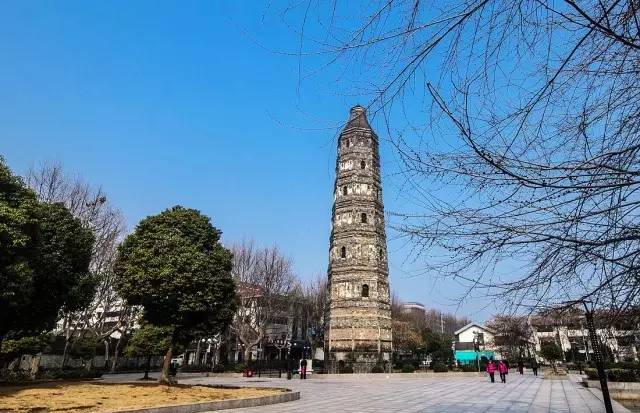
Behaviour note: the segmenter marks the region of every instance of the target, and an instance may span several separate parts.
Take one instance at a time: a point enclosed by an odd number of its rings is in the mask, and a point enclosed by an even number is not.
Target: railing
[[[293,372],[298,370],[298,364],[296,360],[254,360],[247,364],[247,370],[251,370],[253,376],[262,377],[286,377],[288,369]]]
[[[475,350],[473,342],[455,342],[455,350]]]

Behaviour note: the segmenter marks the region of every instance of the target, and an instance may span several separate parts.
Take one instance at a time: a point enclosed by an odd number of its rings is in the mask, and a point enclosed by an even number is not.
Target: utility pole
[[[442,312],[440,314],[441,333],[442,334],[444,334],[444,324]]]
[[[606,375],[604,367],[604,363],[601,348],[594,324],[593,317],[593,310],[590,310],[584,301],[586,321],[593,352],[593,359],[596,365],[605,406],[606,413],[613,413]]]

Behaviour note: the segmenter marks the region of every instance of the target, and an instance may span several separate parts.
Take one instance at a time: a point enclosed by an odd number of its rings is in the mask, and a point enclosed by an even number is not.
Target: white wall
[[[485,345],[493,340],[493,336],[490,332],[474,325],[465,330],[458,334],[458,342],[473,342],[475,337],[475,333],[484,333],[484,339]]]

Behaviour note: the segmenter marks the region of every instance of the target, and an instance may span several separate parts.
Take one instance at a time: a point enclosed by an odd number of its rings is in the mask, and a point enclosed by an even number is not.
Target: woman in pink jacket
[[[486,370],[490,377],[492,383],[494,383],[495,382],[494,375],[496,368],[496,367],[492,359],[488,361],[486,368]]]
[[[506,383],[506,375],[508,372],[508,368],[506,364],[505,364],[503,360],[500,360],[498,364],[498,369],[500,376],[501,381],[502,383]]]

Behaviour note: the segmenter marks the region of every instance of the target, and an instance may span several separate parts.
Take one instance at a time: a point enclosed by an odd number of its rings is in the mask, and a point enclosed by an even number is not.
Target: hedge
[[[402,365],[402,373],[412,373],[416,370],[415,369],[413,365],[414,364],[407,364],[409,363]]]
[[[605,370],[607,376],[607,380],[613,382],[640,382],[640,370],[629,369],[615,368]],[[592,368],[588,368],[584,370],[586,375],[589,380],[599,380],[598,374],[596,369]]]

